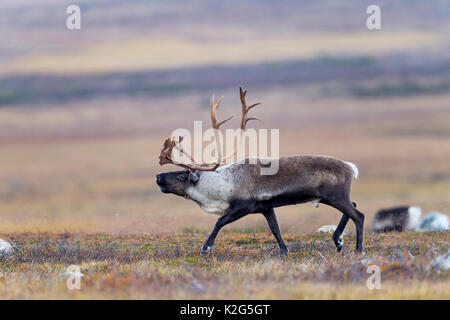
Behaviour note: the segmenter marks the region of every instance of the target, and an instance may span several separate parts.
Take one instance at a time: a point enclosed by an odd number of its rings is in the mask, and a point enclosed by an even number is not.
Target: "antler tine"
[[[186,152],[180,144],[184,138],[180,136],[177,142],[173,137],[167,138],[164,143],[161,149],[161,153],[159,157],[159,165],[169,164],[173,164],[184,168],[189,170],[193,172],[197,170],[200,171],[214,171],[220,166],[221,162],[220,149],[219,152],[219,158],[217,162],[210,164],[197,164],[194,159],[190,154]],[[232,118],[232,116],[222,121],[217,121],[217,111],[223,98],[224,97],[219,98],[216,103],[214,94],[211,99],[211,104],[210,108],[211,118],[212,125],[214,129],[219,129],[220,126]],[[189,158],[192,164],[187,164],[178,162],[173,160],[172,155],[173,149],[177,150]]]
[[[171,157],[173,149],[176,145],[177,143],[173,137],[168,137],[164,142],[162,147],[161,148],[161,152],[159,158],[159,164],[162,165],[170,163],[174,163]],[[181,140],[183,139],[180,136]]]
[[[159,164],[162,165],[167,164],[171,164],[182,167],[192,172],[197,170],[202,171],[213,171],[217,169],[220,164],[218,163],[212,166],[207,166],[195,164],[186,164],[175,161],[172,158],[172,153],[174,148],[178,150],[187,156],[193,161],[193,159],[190,155],[185,152],[183,148],[179,144],[184,138],[180,136],[177,142],[173,137],[167,138],[164,142],[163,147],[162,145],[161,152],[159,158]]]
[[[214,94],[211,99],[211,104],[210,108],[211,108],[210,114],[211,116],[212,127],[215,129],[219,129],[220,126],[231,119],[234,116],[231,116],[226,119],[222,121],[218,121],[217,118],[217,109],[219,108],[220,104],[224,97],[223,96],[218,99],[216,103],[214,100],[215,98]]]
[[[216,132],[218,159],[215,163],[207,163],[197,164],[192,156],[184,150],[180,144],[184,138],[180,136],[177,141],[173,136],[166,139],[161,149],[161,153],[159,157],[159,164],[162,165],[170,163],[187,169],[193,172],[197,170],[200,171],[214,171],[227,159],[237,154],[238,148],[236,147],[233,153],[224,157],[221,157],[221,153],[220,140],[217,135],[217,130]],[[240,98],[242,107],[241,130],[245,131],[247,123],[252,120],[262,121],[259,119],[254,117],[248,118],[248,113],[251,109],[260,104],[261,103],[256,103],[249,106],[248,107],[245,99],[247,92],[240,87]],[[217,120],[217,111],[223,98],[223,96],[216,101],[214,94],[211,99],[210,112],[212,126],[214,129],[218,130],[221,125],[230,120],[232,116],[229,117],[224,120],[220,121]],[[174,148],[189,158],[192,164],[179,163],[179,162],[173,160],[172,154]]]
[[[241,130],[245,130],[246,128],[247,123],[251,120],[263,121],[259,119],[254,117],[250,118],[247,117],[249,111],[253,108],[260,104],[261,103],[257,103],[250,105],[252,106],[247,106],[246,100],[245,99],[247,92],[247,90],[243,90],[242,87],[239,88],[240,92],[240,97],[242,108],[241,128]]]
[[[260,105],[260,103],[256,103],[251,105],[252,106],[247,106],[245,98],[247,93],[247,90],[243,90],[241,86],[239,89],[242,108],[241,126],[240,127],[242,131],[246,131],[246,126],[249,121],[254,120],[263,121],[259,119],[254,117],[248,118],[247,116],[249,111],[253,108],[258,105]],[[232,153],[227,155],[222,158],[222,162],[224,162],[228,159],[236,155],[238,151],[239,147],[237,145]]]

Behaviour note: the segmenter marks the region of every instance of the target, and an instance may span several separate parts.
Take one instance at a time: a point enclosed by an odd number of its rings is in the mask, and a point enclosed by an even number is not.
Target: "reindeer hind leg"
[[[364,249],[363,245],[364,231],[364,214],[357,209],[355,204],[348,199],[343,201],[341,200],[329,201],[326,203],[342,212],[344,216],[341,219],[341,221],[333,236],[333,240],[338,248],[338,251],[340,251],[339,246],[339,238],[340,234],[344,229],[348,219],[352,219],[355,224],[356,228],[356,253],[363,253]]]
[[[338,252],[340,252],[342,250],[344,243],[343,237],[342,235],[350,217],[344,214],[343,214],[341,219],[333,235],[333,240]]]

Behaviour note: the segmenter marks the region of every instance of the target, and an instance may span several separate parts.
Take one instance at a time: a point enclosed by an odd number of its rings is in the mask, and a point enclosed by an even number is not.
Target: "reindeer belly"
[[[258,197],[257,202],[257,207],[278,207],[303,203],[309,202],[317,199],[317,195],[312,192],[304,192],[306,191],[299,192],[292,191],[290,192],[285,192],[278,194],[263,194]]]

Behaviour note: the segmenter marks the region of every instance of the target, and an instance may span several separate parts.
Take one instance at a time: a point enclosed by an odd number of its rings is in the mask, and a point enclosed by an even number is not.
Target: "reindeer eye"
[[[180,180],[185,182],[186,181],[188,177],[187,174],[184,173],[179,175],[176,177]]]

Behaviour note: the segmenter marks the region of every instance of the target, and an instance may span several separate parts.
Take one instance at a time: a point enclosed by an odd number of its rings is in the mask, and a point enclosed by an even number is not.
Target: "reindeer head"
[[[166,193],[172,193],[183,197],[186,193],[186,189],[191,186],[195,186],[199,178],[198,172],[191,172],[188,170],[184,170],[180,171],[177,171],[157,174],[156,178],[156,182],[158,185],[161,192]]]
[[[159,165],[172,164],[184,168],[185,170],[157,174],[156,178],[156,182],[163,193],[172,193],[181,196],[185,196],[187,188],[191,187],[196,185],[200,178],[202,171],[214,171],[229,158],[235,155],[239,149],[235,147],[234,152],[229,155],[222,157],[221,152],[220,140],[217,135],[217,131],[220,126],[232,118],[231,116],[222,121],[218,121],[216,117],[218,107],[223,98],[222,96],[216,102],[213,95],[211,100],[210,111],[212,126],[215,129],[216,139],[217,160],[212,163],[196,163],[195,159],[180,145],[184,137],[170,137],[165,140],[160,152],[159,161]],[[247,117],[248,111],[260,103],[247,106],[245,99],[247,91],[239,87],[242,110],[242,115],[240,125],[241,130],[245,131],[247,123],[251,120],[258,120],[260,119]],[[172,154],[174,149],[178,151],[189,159],[192,163],[184,163],[174,160]]]

